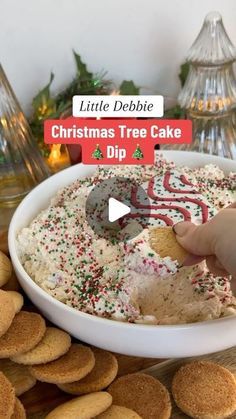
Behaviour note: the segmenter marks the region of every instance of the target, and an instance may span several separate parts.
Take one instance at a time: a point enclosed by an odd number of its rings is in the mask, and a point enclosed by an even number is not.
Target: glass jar
[[[26,118],[23,113],[15,95],[10,85],[1,65],[0,66],[0,234],[5,234],[8,225],[11,217],[16,207],[25,195],[36,185],[50,175],[49,171],[32,137],[29,125]]]
[[[187,118],[192,120],[193,126],[193,143],[187,146],[182,145],[181,149],[191,150],[206,153],[217,155],[233,159],[236,159],[236,132],[235,119],[236,97],[236,80],[233,66],[236,59],[236,50],[229,38],[225,30],[220,13],[215,12],[211,12],[206,17],[200,32],[189,51],[187,58],[189,65],[188,77],[178,98],[179,104],[186,112]]]

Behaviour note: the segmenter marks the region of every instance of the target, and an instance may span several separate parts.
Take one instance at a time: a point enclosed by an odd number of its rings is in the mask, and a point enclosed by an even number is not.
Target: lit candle
[[[63,147],[63,151],[62,149],[62,145],[60,144],[53,144],[51,150],[50,154],[47,160],[47,162],[50,168],[53,173],[57,172],[69,166],[70,166],[70,159],[66,147]]]

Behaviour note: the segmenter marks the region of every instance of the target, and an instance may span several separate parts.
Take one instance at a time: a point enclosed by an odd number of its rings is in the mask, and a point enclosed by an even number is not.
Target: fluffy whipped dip
[[[25,228],[18,234],[18,252],[24,268],[34,281],[44,290],[58,300],[78,310],[95,315],[122,321],[151,324],[173,324],[193,322],[216,318],[236,313],[236,301],[231,292],[229,278],[216,277],[209,273],[204,263],[190,268],[178,266],[178,262],[168,257],[162,258],[149,246],[149,230],[155,226],[171,225],[186,218],[198,223],[204,222],[213,216],[220,209],[233,202],[236,197],[236,174],[232,173],[227,176],[216,166],[210,165],[194,170],[187,167],[175,168],[174,164],[159,157],[154,166],[115,166],[111,168],[99,167],[92,177],[79,180],[59,191],[51,201],[49,207],[44,210]],[[85,203],[91,188],[102,180],[114,176],[121,176],[130,178],[147,188],[147,192],[155,203],[150,223],[138,236],[125,242],[111,241],[98,237],[87,223],[85,215]]]

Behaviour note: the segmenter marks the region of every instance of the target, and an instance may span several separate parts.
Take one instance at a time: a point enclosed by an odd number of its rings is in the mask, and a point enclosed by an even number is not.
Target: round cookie
[[[13,416],[12,414],[11,419],[26,419],[26,413],[24,407],[18,398],[15,398],[15,402]]]
[[[222,419],[227,417],[233,413],[236,409],[236,381],[232,373],[225,368],[212,362],[204,361],[196,361],[187,364],[181,367],[174,376],[172,384],[172,394],[177,405],[181,410],[192,418],[205,419]]]
[[[13,271],[11,276],[7,283],[2,287],[3,290],[8,291],[19,291],[20,289],[20,285],[16,276],[15,272]]]
[[[149,239],[150,245],[153,250],[160,255],[161,258],[167,257],[169,256],[172,260],[176,260],[181,266],[188,255],[188,252],[177,242],[175,234],[171,227],[158,227],[156,228],[150,229],[149,235]]]
[[[140,373],[136,373],[134,374],[128,374],[117,379],[109,386],[108,391],[112,396],[114,405],[123,406],[133,410],[140,415],[142,419],[169,419],[171,414],[171,406],[170,397],[168,391],[158,380],[151,376]]]
[[[34,348],[29,351],[11,358],[14,362],[27,365],[34,365],[47,363],[53,361],[57,359],[66,353],[69,349],[71,345],[71,338],[69,334],[59,329],[52,327],[48,327],[41,341]]]
[[[95,417],[103,412],[108,409],[112,402],[112,398],[109,393],[103,392],[96,392],[76,398],[59,406],[47,415],[45,419],[60,419],[64,418],[69,419],[73,419],[77,418],[82,419],[89,419]]]
[[[10,260],[1,250],[0,252],[0,287],[1,287],[6,284],[9,279],[10,279],[12,272],[12,265]]]
[[[103,413],[97,416],[96,419],[142,419],[136,412],[123,406],[112,405]]]
[[[30,373],[27,367],[26,366],[17,364],[13,362],[9,359],[0,359],[0,370],[8,379],[11,383],[15,390],[15,392],[16,396],[20,396],[27,391],[33,387],[36,383],[36,379]]]
[[[118,363],[114,355],[104,350],[96,348],[92,348],[95,358],[95,365],[91,372],[82,379],[78,381],[66,384],[59,385],[59,388],[66,392],[71,394],[78,395],[86,394],[92,392],[96,392],[104,389],[109,386],[115,378],[117,374],[118,370]]]
[[[0,358],[5,358],[12,357],[30,350],[37,345],[42,338],[46,330],[45,321],[42,316],[36,313],[30,312],[20,311],[14,318],[10,327],[4,335],[0,339]]]
[[[0,337],[4,335],[6,333],[10,326],[14,318],[15,314],[15,308],[12,297],[5,291],[1,290],[0,291]]]
[[[10,295],[13,301],[14,307],[15,307],[15,311],[16,315],[22,308],[24,303],[24,300],[23,295],[18,292],[14,291],[7,291],[8,295]]]
[[[67,383],[79,380],[85,377],[93,368],[95,364],[95,358],[92,351],[89,347],[84,346],[80,344],[72,344],[68,352],[57,360],[50,362],[46,364],[37,365],[29,367],[31,372],[34,377],[40,381],[46,382],[50,383],[61,384]]]
[[[1,371],[0,374],[0,418],[10,418],[13,413],[14,409],[15,401],[15,394],[14,389],[10,382],[9,381]]]

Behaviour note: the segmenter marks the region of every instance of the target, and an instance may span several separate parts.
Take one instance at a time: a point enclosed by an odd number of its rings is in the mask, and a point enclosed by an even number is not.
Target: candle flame
[[[49,165],[50,164],[52,164],[56,162],[61,156],[61,144],[53,144],[51,150],[50,154],[48,158]]]
[[[109,94],[112,95],[120,95],[120,90],[119,89],[115,89]]]

